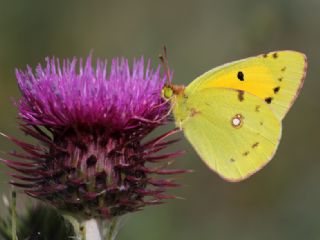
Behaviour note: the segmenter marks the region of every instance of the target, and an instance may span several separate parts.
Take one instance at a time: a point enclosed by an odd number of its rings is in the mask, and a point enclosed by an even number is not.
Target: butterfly
[[[273,157],[277,149],[281,137],[282,127],[282,121],[301,90],[306,75],[307,65],[307,59],[303,53],[289,50],[285,51],[276,51],[236,61],[214,68],[195,79],[187,87],[174,85],[169,81],[162,89],[162,97],[170,102],[176,126],[182,130],[184,134],[206,165],[224,179],[231,182],[237,182],[245,179],[264,167]]]

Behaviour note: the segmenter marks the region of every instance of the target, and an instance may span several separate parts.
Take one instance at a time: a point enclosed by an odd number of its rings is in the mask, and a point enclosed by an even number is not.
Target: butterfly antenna
[[[167,78],[167,83],[166,83],[169,87],[171,84],[171,75],[169,66],[168,62],[167,51],[165,44],[163,47],[163,54],[161,54],[160,53],[159,58],[163,66],[164,70],[165,73]]]

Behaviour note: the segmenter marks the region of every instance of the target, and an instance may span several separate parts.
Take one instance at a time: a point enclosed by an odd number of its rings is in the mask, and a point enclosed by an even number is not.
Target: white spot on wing
[[[239,126],[241,124],[241,120],[238,118],[233,118],[232,122],[234,126]]]
[[[231,121],[231,125],[235,128],[240,128],[243,124],[243,119],[244,117],[240,114],[236,114],[236,115],[232,117]]]

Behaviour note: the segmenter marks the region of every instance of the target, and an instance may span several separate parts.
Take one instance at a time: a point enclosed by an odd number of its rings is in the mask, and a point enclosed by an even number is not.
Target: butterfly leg
[[[163,123],[164,120],[169,117],[171,113],[173,108],[173,104],[172,104],[166,114],[159,119],[157,120],[151,120],[139,117],[134,117],[131,119],[139,120],[146,123],[156,124],[160,124]],[[169,102],[167,101],[164,102],[164,103],[154,106],[154,108],[163,106]]]

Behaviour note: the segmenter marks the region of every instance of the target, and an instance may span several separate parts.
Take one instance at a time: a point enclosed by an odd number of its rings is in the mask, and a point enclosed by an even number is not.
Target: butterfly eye
[[[164,88],[163,86],[162,92],[162,96],[164,99],[168,99],[172,97],[173,96],[173,92],[172,88],[165,86]]]

